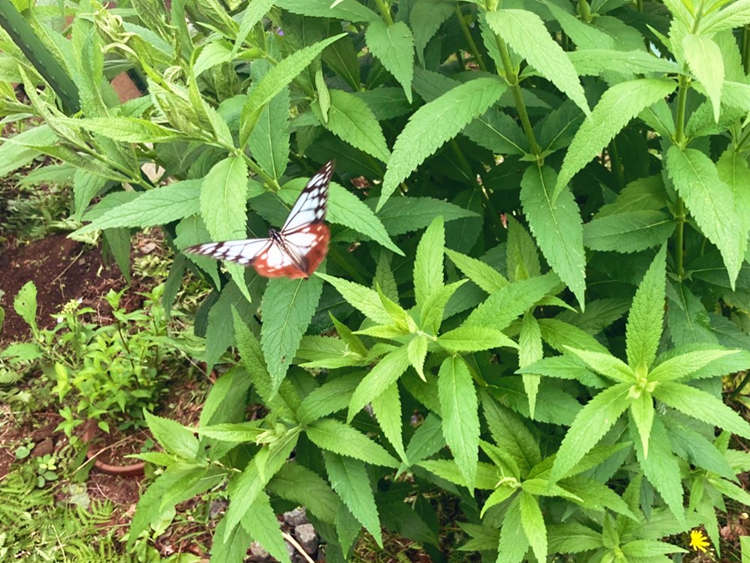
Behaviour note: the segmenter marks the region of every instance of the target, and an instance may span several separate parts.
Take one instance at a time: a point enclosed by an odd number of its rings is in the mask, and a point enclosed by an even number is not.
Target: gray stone
[[[286,540],[285,545],[286,549],[290,557],[290,558],[293,562],[297,562],[298,561],[299,553],[298,553],[296,548],[287,541]]]
[[[306,552],[311,555],[316,552],[318,545],[318,537],[312,524],[307,523],[295,527],[294,532],[295,537]]]
[[[270,558],[270,554],[257,542],[253,542],[250,547],[250,551],[251,555],[255,561],[264,561]]]
[[[306,512],[305,508],[299,507],[291,511],[284,513],[283,516],[284,522],[290,526],[294,527],[307,523]]]

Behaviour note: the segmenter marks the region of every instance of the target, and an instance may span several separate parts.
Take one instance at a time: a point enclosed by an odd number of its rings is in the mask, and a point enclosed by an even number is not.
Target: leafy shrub
[[[97,420],[100,427],[108,433],[110,421],[116,423],[120,429],[143,425],[142,409],[154,410],[166,388],[173,362],[179,355],[178,343],[167,336],[168,317],[160,301],[165,287],[161,284],[145,297],[143,308],[128,312],[119,304],[125,289],[119,292],[109,291],[105,298],[112,310],[113,323],[102,325],[87,320],[95,310],[89,307],[81,307],[79,301],[73,300],[66,305],[57,317],[57,323],[53,329],[39,329],[36,320],[36,287],[29,281],[16,296],[14,304],[16,310],[32,329],[33,342],[12,344],[0,353],[0,357],[14,363],[19,371],[31,371],[38,363],[55,383],[53,391],[63,406],[59,411],[65,420],[60,425],[70,438],[74,428],[90,419]]]
[[[131,230],[160,224],[177,250],[199,242],[264,235],[268,225],[279,225],[308,176],[327,159],[338,161],[327,215],[334,231],[327,261],[311,280],[263,280],[252,271],[227,263],[228,278],[206,258],[177,255],[165,292],[167,309],[186,269],[200,271],[214,289],[197,314],[196,330],[207,339],[204,360],[213,365],[234,344],[243,360],[215,383],[197,430],[149,415],[149,426],[165,451],[141,456],[166,468],[142,497],[131,528],[131,542],[171,515],[175,503],[228,482],[229,509],[214,534],[213,561],[240,561],[251,539],[261,542],[278,560],[289,561],[274,513],[290,504],[304,504],[327,544],[327,561],[346,560],[364,526],[380,544],[382,525],[419,542],[440,561],[440,530],[430,504],[435,488],[459,500],[466,549],[510,563],[564,553],[588,561],[658,562],[683,549],[661,540],[702,524],[719,551],[718,516],[726,498],[750,502],[734,475],[750,468],[748,453],[729,447],[731,433],[750,438],[750,425],[722,402],[721,376],[749,369],[747,242],[750,227],[746,116],[750,106],[747,45],[732,32],[750,21],[748,3],[698,2],[522,2],[426,0],[258,0],[224,4],[174,0],[169,15],[147,0],[116,12],[83,0],[66,43],[41,19],[32,21],[79,94],[71,100],[68,82],[41,75],[9,40],[1,45],[7,78],[23,82],[34,112],[46,123],[2,146],[0,157],[20,161],[42,152],[78,167],[74,184],[78,236],[101,229],[114,253],[124,255]],[[149,95],[120,105],[104,77],[128,67],[145,77]],[[161,165],[166,181],[152,185],[140,172],[144,160]],[[262,401],[269,414],[244,423],[247,399]],[[80,106],[83,115],[67,116],[54,105],[56,94],[67,108]],[[7,102],[7,112],[30,111]]]

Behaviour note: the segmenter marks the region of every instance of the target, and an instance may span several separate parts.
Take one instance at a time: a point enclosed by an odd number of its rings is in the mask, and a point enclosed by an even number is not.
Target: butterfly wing
[[[308,274],[303,266],[304,261],[300,261],[299,257],[291,254],[274,240],[270,246],[262,251],[253,265],[257,272],[264,277],[274,278],[278,277],[299,278],[308,277]]]
[[[245,266],[252,265],[269,247],[274,246],[273,240],[267,238],[257,239],[237,240],[202,244],[186,248],[185,251],[212,257],[217,259],[233,261]]]
[[[293,207],[284,225],[279,233],[272,233],[273,238],[239,240],[210,243],[189,247],[185,251],[236,262],[244,266],[253,266],[260,275],[267,277],[282,277],[297,278],[308,277],[322,262],[327,252],[330,235],[328,228],[324,223],[328,197],[328,188],[334,167],[334,162],[330,161],[319,170],[306,185]]]
[[[299,264],[301,270],[308,276],[313,273],[324,259],[326,255],[330,238],[330,232],[327,226],[321,222],[302,227],[288,234],[282,234],[287,253],[295,256],[296,260]]]
[[[335,165],[334,161],[328,161],[307,184],[296,201],[281,231],[283,236],[311,224],[323,223],[327,206],[329,184]]]

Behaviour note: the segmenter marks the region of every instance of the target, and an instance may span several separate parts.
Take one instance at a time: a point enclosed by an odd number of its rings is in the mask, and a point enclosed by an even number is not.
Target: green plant
[[[179,343],[168,336],[168,319],[160,300],[164,290],[163,284],[146,294],[143,308],[128,312],[120,305],[125,288],[119,292],[109,291],[105,298],[112,311],[113,324],[99,325],[87,320],[95,311],[74,300],[65,305],[57,317],[57,325],[51,329],[40,329],[36,322],[36,287],[30,282],[22,288],[14,303],[16,310],[31,327],[34,342],[11,344],[0,355],[19,361],[38,361],[54,383],[53,391],[61,402],[60,413],[64,420],[60,426],[70,438],[75,427],[90,419],[96,420],[100,428],[108,432],[110,422],[115,422],[120,429],[142,426],[142,409],[154,409],[166,387],[179,355]]]
[[[7,103],[7,113],[32,111],[46,122],[0,147],[0,158],[49,154],[77,167],[75,216],[86,224],[77,235],[100,231],[122,260],[132,230],[161,224],[176,250],[201,242],[259,236],[280,223],[306,180],[324,161],[337,160],[327,219],[333,230],[328,259],[310,280],[263,279],[231,262],[223,275],[214,261],[176,254],[165,293],[167,310],[187,269],[200,272],[213,289],[195,316],[197,331],[206,338],[205,361],[213,366],[233,344],[243,360],[220,378],[207,399],[197,431],[148,414],[149,427],[164,450],[139,456],[165,468],[140,501],[129,536],[132,543],[170,519],[175,504],[206,490],[227,491],[230,506],[214,535],[214,560],[239,561],[252,537],[282,561],[289,561],[274,514],[283,503],[304,503],[326,543],[327,561],[346,560],[364,526],[382,546],[381,525],[419,542],[435,561],[443,561],[440,527],[429,504],[438,489],[457,500],[466,549],[509,563],[563,554],[585,561],[659,562],[683,549],[663,540],[702,523],[717,551],[723,499],[750,500],[735,475],[750,466],[747,453],[729,446],[729,434],[750,438],[749,424],[723,402],[721,376],[750,369],[748,250],[750,169],[747,162],[750,52],[745,30],[733,32],[750,22],[750,3],[706,0],[657,2],[444,0],[257,0],[233,3],[175,1],[168,15],[146,0],[133,0],[133,11],[117,15],[93,1],[81,2],[66,44],[39,18],[32,22],[77,85],[82,114],[63,115],[34,65],[9,42],[0,45],[7,65],[24,84],[33,109]],[[147,79],[148,95],[122,105],[112,96],[105,68],[135,68]],[[139,174],[145,159],[164,168],[163,182],[152,185]],[[262,402],[265,417],[245,423],[247,400]],[[136,192],[108,184],[131,182]]]

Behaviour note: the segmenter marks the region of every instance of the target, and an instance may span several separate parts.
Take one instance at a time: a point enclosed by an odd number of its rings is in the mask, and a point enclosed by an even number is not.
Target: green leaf
[[[284,88],[269,101],[261,111],[257,122],[248,140],[248,146],[256,162],[271,176],[278,180],[284,173],[286,169],[290,147],[290,124],[289,120],[290,108],[290,97],[289,88]],[[255,61],[251,67],[251,75],[255,84],[259,84],[267,73],[268,62],[262,61]]]
[[[721,106],[721,95],[725,75],[722,53],[718,45],[708,37],[689,33],[682,38],[682,45],[686,61],[692,72],[705,89],[712,104],[714,112],[714,120],[718,123]]]
[[[648,446],[655,413],[654,409],[653,400],[650,393],[642,390],[640,396],[633,398],[630,407],[630,411],[639,433],[644,454],[645,459],[648,455]]]
[[[750,23],[750,2],[747,0],[738,0],[728,4],[722,10],[715,10],[711,13],[707,15],[701,20],[699,29],[702,34],[710,35],[723,30],[729,30]]]
[[[390,386],[382,393],[372,399],[372,407],[376,418],[384,434],[404,463],[409,463],[404,450],[402,432],[402,415],[401,402],[399,394],[398,384],[395,383]]]
[[[472,121],[461,133],[479,145],[495,153],[504,154],[516,154],[521,155],[528,152],[528,142],[515,119],[508,115],[501,112],[494,108],[491,108],[481,116]]]
[[[603,217],[598,217],[583,226],[584,244],[593,250],[629,253],[642,251],[652,247],[662,245],[667,241],[674,231],[676,226],[674,219],[661,211],[641,210],[607,215]]]
[[[750,209],[750,192],[747,188],[750,183],[750,167],[744,155],[737,152],[730,147],[722,155],[716,164],[718,173],[721,181],[727,184],[732,190],[734,196],[737,209]],[[750,229],[750,214],[746,213],[739,213],[738,218],[741,223],[741,229],[746,235]]]
[[[442,334],[438,337],[437,342],[442,348],[451,353],[470,352],[474,352],[502,347],[518,348],[517,344],[502,332],[496,329],[479,326],[462,326]]]
[[[336,514],[341,502],[326,481],[313,471],[297,463],[286,463],[268,484],[268,490],[282,498],[295,502],[303,506],[315,516],[325,522],[333,525]]]
[[[347,407],[355,390],[362,378],[362,373],[353,373],[327,382],[309,393],[304,399],[297,413],[298,418],[301,425],[306,425],[310,423]]]
[[[251,0],[248,4],[243,14],[238,33],[231,54],[231,58],[234,58],[241,48],[245,40],[252,30],[272,8],[276,4],[275,0]],[[196,76],[198,75],[196,70]]]
[[[486,13],[487,21],[493,31],[501,37],[536,70],[570,98],[589,116],[590,112],[583,88],[570,60],[559,44],[553,40],[541,18],[531,11],[512,9]]]
[[[378,211],[378,216],[390,235],[394,236],[419,230],[428,226],[434,218],[440,215],[445,222],[470,217],[478,217],[475,212],[465,209],[451,203],[427,197],[414,198],[410,197],[400,197],[389,201]]]
[[[430,295],[440,290],[443,286],[444,275],[443,270],[443,248],[445,244],[445,231],[442,217],[436,217],[425,232],[421,239],[417,248],[414,266],[414,289],[417,306],[424,317],[425,305]]]
[[[676,88],[676,83],[669,79],[652,79],[648,78],[624,82],[615,85],[605,92],[591,114],[585,120],[572,142],[566,154],[552,197],[553,202],[576,173],[580,170],[606,146],[629,121],[643,110],[668,96]]]
[[[435,100],[419,108],[411,117],[396,141],[393,150],[383,182],[382,193],[377,209],[381,210],[398,185],[408,177],[424,160],[435,152],[446,142],[454,137],[472,120],[483,113],[498,100],[507,87],[497,79],[483,77],[468,82],[454,88]],[[450,119],[446,119],[445,115],[450,115]]]
[[[530,278],[541,275],[541,267],[537,248],[531,236],[521,224],[511,216],[507,216],[508,228],[508,239],[506,245],[506,270],[511,281]]]
[[[678,355],[668,359],[653,368],[648,375],[649,381],[667,381],[679,379],[684,379],[708,365],[724,357],[738,354],[741,350],[705,349]]]
[[[228,537],[225,541],[226,525],[226,518],[222,518],[214,531],[211,553],[212,561],[226,563],[242,563],[252,541],[250,535],[241,527],[235,527]]]
[[[560,352],[565,352],[568,346],[570,347],[600,352],[603,353],[608,353],[607,349],[597,340],[588,333],[578,327],[558,319],[539,319],[539,322],[543,340],[551,347]],[[588,314],[588,307],[586,311]]]
[[[260,83],[253,87],[242,110],[240,130],[240,147],[244,147],[260,116],[261,110],[312,62],[325,48],[346,34],[339,34],[299,50],[282,60],[267,73]]]
[[[406,346],[402,346],[384,356],[374,368],[370,371],[357,388],[350,402],[348,413],[348,421],[351,421],[354,417],[364,406],[384,392],[399,379],[409,366],[409,360]]]
[[[355,195],[335,182],[330,182],[329,187],[329,198],[326,219],[328,223],[341,224],[374,240],[386,248],[400,255],[404,254],[390,238],[382,222],[369,206]],[[298,178],[284,184],[281,190],[277,192],[280,198],[291,207],[299,196],[307,181],[303,178]]]
[[[274,391],[278,390],[285,375],[294,358],[302,338],[316,311],[323,287],[322,280],[317,277],[307,279],[293,279],[279,278],[270,281],[263,297],[262,309],[265,313],[261,329],[261,343]]]
[[[201,427],[206,427],[211,424],[239,420],[230,418],[236,412],[241,410],[244,414],[246,394],[252,382],[245,370],[238,366],[230,369],[216,380],[209,392],[202,409],[199,423]]]
[[[497,561],[501,561],[504,563],[521,563],[529,547],[529,541],[524,531],[521,514],[520,503],[520,495],[509,504],[502,523],[500,538],[498,545],[498,554]]]
[[[37,324],[36,320],[37,308],[37,289],[33,281],[27,281],[15,296],[13,306],[15,311],[31,328],[33,332],[37,332]]]
[[[407,353],[410,364],[411,364],[423,380],[425,378],[423,368],[427,352],[428,344],[426,336],[420,334],[414,336],[407,346]]]
[[[75,170],[74,181],[75,218],[80,221],[87,207],[93,198],[97,196],[103,189],[107,183],[106,179],[80,168]]]
[[[418,463],[441,450],[446,445],[442,431],[442,421],[438,415],[432,412],[425,419],[415,432],[410,441],[406,451],[407,459],[413,464]],[[402,464],[400,471],[406,468]]]
[[[244,517],[251,510],[256,500],[265,496],[264,488],[268,482],[287,462],[298,441],[300,428],[294,428],[270,444],[262,448],[248,464],[242,473],[237,479],[230,498],[230,504],[226,514],[227,526],[225,533],[225,542],[234,528],[242,521],[245,528]]]
[[[461,358],[456,356],[452,356],[443,360],[438,377],[438,388],[443,420],[443,434],[469,490],[474,490],[477,475],[479,436],[480,430],[478,412],[478,402],[475,387],[467,366]]]
[[[720,179],[716,166],[708,156],[695,149],[682,149],[673,145],[667,150],[666,161],[667,171],[679,194],[684,200],[704,235],[719,248],[730,278],[730,283],[733,290],[747,247],[747,232],[743,231],[743,226],[737,214],[732,189]]]
[[[333,488],[339,495],[352,514],[373,536],[382,550],[383,545],[378,512],[365,464],[362,462],[326,451],[324,453],[326,469]]]
[[[322,449],[342,455],[352,457],[371,464],[380,465],[393,468],[398,467],[398,462],[381,446],[354,428],[336,420],[330,419],[321,419],[307,426],[307,435],[312,442]]]
[[[193,72],[195,77],[199,77],[204,72],[233,58],[233,53],[228,47],[221,42],[217,41],[213,41],[202,46],[193,66]]]
[[[626,383],[619,383],[598,394],[579,412],[568,431],[557,453],[552,471],[552,479],[557,480],[566,474],[585,454],[589,452],[619,418],[628,406],[627,396],[629,392],[630,385]]]
[[[241,443],[248,442],[253,443],[265,430],[261,428],[258,421],[246,423],[234,423],[218,424],[196,429],[195,432],[202,436],[215,439],[221,441],[233,443]]]
[[[372,111],[364,101],[350,93],[337,89],[330,89],[331,105],[326,122],[321,113],[319,119],[329,131],[354,147],[384,162],[388,162],[390,153],[380,125]],[[313,111],[320,113],[319,108],[313,107]]]
[[[155,416],[147,411],[143,411],[147,423],[152,434],[159,444],[169,453],[174,454],[187,460],[192,460],[198,456],[199,442],[197,438],[193,435],[193,432],[175,421]]]
[[[361,4],[355,0],[341,0],[333,3],[331,0],[278,0],[274,3],[279,7],[290,12],[307,16],[337,19],[354,22],[373,22],[381,19],[376,13]]]
[[[29,163],[40,154],[40,151],[29,147],[34,146],[42,146],[53,145],[57,140],[57,136],[54,131],[50,129],[49,125],[44,124],[34,127],[32,127],[12,137],[4,138],[1,146],[0,144],[0,176],[5,176]]]
[[[636,446],[638,461],[645,475],[662,497],[678,520],[684,523],[685,519],[683,504],[683,494],[679,466],[676,458],[672,453],[668,436],[659,418],[655,418],[650,434],[649,443],[649,454],[647,458],[640,441],[635,434],[635,429],[631,427],[630,431]]]
[[[218,241],[246,239],[247,165],[242,157],[231,156],[215,164],[203,179],[200,195],[200,206],[201,216],[213,240]],[[244,268],[238,264],[227,264],[227,268],[235,281],[250,302],[251,298],[244,282]]]
[[[316,272],[316,276],[321,278],[334,286],[349,304],[361,312],[368,318],[376,323],[386,325],[390,324],[392,320],[390,316],[383,306],[377,292],[371,289],[353,282],[318,272]]]
[[[523,490],[520,495],[520,503],[521,521],[524,532],[538,561],[546,561],[548,552],[547,532],[543,516],[537,499],[531,494]]]
[[[387,25],[381,20],[376,20],[369,25],[366,32],[367,45],[371,52],[396,79],[402,86],[409,103],[412,104],[412,96],[411,85],[413,77],[414,51],[414,39],[408,26],[403,22],[397,22],[391,25]]]
[[[92,231],[123,227],[132,228],[166,224],[200,212],[201,180],[187,180],[170,184],[141,193],[133,200],[111,209],[89,224],[77,230],[74,234],[79,235]]]
[[[438,31],[441,25],[454,14],[454,3],[448,0],[418,0],[411,9],[409,16],[409,20],[414,31],[414,42],[417,55],[421,63],[424,64],[424,50],[430,40]]]
[[[611,71],[629,75],[653,73],[664,74],[678,74],[682,72],[681,67],[672,61],[657,57],[644,50],[628,51],[617,51],[609,49],[595,48],[568,52],[567,53],[579,75],[599,76],[605,71]]]
[[[81,119],[67,118],[54,118],[49,122],[53,124],[60,123],[73,128],[78,128],[98,134],[117,141],[132,143],[149,143],[162,142],[180,136],[178,132],[144,119],[129,117],[97,117]]]
[[[243,527],[253,539],[263,546],[270,554],[282,563],[292,563],[275,513],[271,506],[269,497],[262,490],[256,499],[247,509],[241,521]]]
[[[546,358],[519,369],[516,373],[525,374],[534,374],[563,379],[569,379],[579,381],[585,385],[596,388],[603,388],[607,386],[606,382],[594,373],[588,370],[580,360],[569,355]]]
[[[582,360],[596,372],[609,378],[621,383],[635,383],[637,378],[635,371],[621,360],[608,352],[604,353],[602,352],[578,349],[566,346],[566,351],[573,354]]]
[[[508,285],[508,280],[490,265],[475,258],[470,257],[445,247],[444,251],[449,258],[466,276],[483,290],[489,294],[493,293]]]
[[[556,525],[552,525],[547,528],[549,545],[549,551],[555,553],[580,553],[586,551],[592,551],[603,547],[601,533],[593,530],[579,523],[573,522]]]
[[[521,329],[519,340],[519,367],[522,368],[543,358],[543,346],[540,327],[538,322],[534,316],[528,311],[522,320]],[[540,376],[532,373],[522,375],[525,391],[529,398],[529,409],[532,420],[534,417],[537,394],[540,382]]]
[[[482,397],[483,412],[492,436],[498,446],[510,454],[515,460],[524,475],[533,467],[541,461],[541,452],[539,446],[531,432],[525,425],[521,417],[506,407],[500,404],[488,394],[484,393]]]
[[[573,291],[582,309],[584,305],[585,277],[585,257],[583,247],[583,235],[581,215],[572,193],[568,191],[562,191],[553,203],[553,193],[556,177],[554,170],[549,167],[538,168],[532,166],[524,174],[521,184],[521,201],[531,229],[546,259],[560,278]]]
[[[701,421],[714,425],[743,437],[750,437],[750,425],[738,413],[710,394],[690,386],[675,382],[659,382],[653,393],[656,398],[673,408]]]
[[[626,330],[626,346],[628,362],[631,368],[644,371],[650,367],[656,357],[657,349],[663,333],[666,274],[666,247],[663,247],[654,259],[638,288],[629,314]]]
[[[539,277],[518,281],[504,287],[491,295],[471,313],[465,322],[466,326],[481,326],[494,328],[498,330],[503,330],[516,318],[530,308],[535,303],[554,289],[559,283],[559,278],[553,274],[548,274]]]

